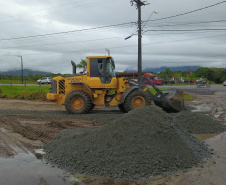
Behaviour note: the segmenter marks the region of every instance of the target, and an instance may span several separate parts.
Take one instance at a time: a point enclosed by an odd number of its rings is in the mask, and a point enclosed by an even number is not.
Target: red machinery
[[[191,79],[189,80],[187,75],[187,80],[186,78],[185,83],[191,84],[189,83],[194,83],[194,81],[192,79],[192,71],[190,70],[188,70],[187,73],[190,73]]]
[[[145,73],[144,76],[147,76],[145,77],[151,81],[151,83],[159,85],[163,85],[162,79],[158,77],[157,76],[152,74],[153,73]],[[146,79],[145,84],[148,85],[149,84]]]

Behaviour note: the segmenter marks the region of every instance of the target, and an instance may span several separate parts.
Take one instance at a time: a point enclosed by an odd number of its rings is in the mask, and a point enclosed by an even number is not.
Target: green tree
[[[212,68],[213,74],[212,73],[213,79],[213,81],[216,83],[221,83],[222,72],[221,74],[222,70],[221,68],[214,68],[213,70]]]
[[[195,72],[196,76],[199,77],[207,78],[209,80],[214,80],[213,76],[214,74],[214,73],[213,69],[206,67],[200,67],[202,68],[198,68]]]
[[[220,81],[223,82],[226,80],[226,68],[224,69],[223,70],[222,68],[221,77]]]
[[[165,77],[170,79],[172,77],[173,73],[170,69],[171,68],[166,68],[164,72],[163,73]]]
[[[85,70],[86,72],[87,67],[87,63],[86,59],[81,59],[81,62],[75,66],[78,68],[82,68],[84,72]]]

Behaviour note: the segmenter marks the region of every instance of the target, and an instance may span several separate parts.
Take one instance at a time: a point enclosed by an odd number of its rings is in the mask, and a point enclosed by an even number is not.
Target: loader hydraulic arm
[[[157,88],[157,86],[155,84],[151,83],[151,81],[144,76],[143,76],[140,83],[137,83],[136,81],[129,79],[128,80],[128,81],[131,87],[132,86],[138,86],[138,88],[147,92],[151,98],[152,100],[157,101],[159,100],[159,97],[163,96],[163,92]],[[145,84],[145,80],[147,80],[152,87],[154,88],[157,93],[155,94],[153,94],[150,90]]]
[[[139,90],[140,89],[147,92],[151,100],[153,100],[155,104],[156,105],[166,110],[176,112],[184,110],[186,110],[184,104],[183,90],[176,90],[164,91],[164,92],[159,89],[155,84],[151,83],[151,81],[144,76],[143,76],[140,82],[138,83],[134,81],[129,79],[128,81],[131,86],[137,86]],[[156,92],[157,93],[153,94],[148,87],[144,84],[145,82],[145,80],[155,89]]]

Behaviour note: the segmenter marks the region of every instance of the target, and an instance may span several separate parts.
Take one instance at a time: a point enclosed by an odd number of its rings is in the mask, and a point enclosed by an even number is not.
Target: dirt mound
[[[49,143],[45,146],[46,158],[50,162],[74,172],[92,175],[98,175],[119,178],[134,178],[149,177],[155,175],[173,171],[180,169],[184,169],[189,168],[198,163],[204,158],[211,155],[205,145],[192,136],[178,123],[166,113],[159,108],[146,106],[132,111],[115,120],[109,124],[104,126],[85,129],[79,128],[69,130],[65,130],[58,134],[55,140]]]
[[[226,131],[226,125],[224,125],[218,121],[211,118],[203,113],[196,112],[182,111],[182,112],[174,114],[173,115],[176,119],[177,121],[181,123],[181,125],[191,133],[196,134],[217,134]]]

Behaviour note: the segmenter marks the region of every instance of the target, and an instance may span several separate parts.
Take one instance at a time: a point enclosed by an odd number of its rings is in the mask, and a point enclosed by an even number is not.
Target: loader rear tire
[[[95,104],[92,103],[90,109],[90,111],[94,109],[95,105]]]
[[[132,91],[125,99],[124,104],[124,108],[126,112],[129,112],[131,110],[142,107],[142,106],[146,106],[151,105],[151,101],[149,95],[148,96],[147,92],[140,90],[135,90],[137,91]]]
[[[92,103],[90,98],[88,94],[82,91],[78,90],[79,91],[73,91],[67,95],[66,99],[65,100],[65,107],[68,112],[74,114],[81,114],[88,113],[91,109]]]

